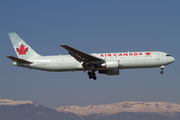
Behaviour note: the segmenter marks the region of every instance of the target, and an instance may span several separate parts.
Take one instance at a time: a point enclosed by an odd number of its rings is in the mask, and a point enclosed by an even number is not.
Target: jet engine
[[[104,67],[108,69],[119,69],[120,65],[119,60],[106,60],[105,63],[101,64],[101,67]]]
[[[120,64],[119,60],[106,60],[105,63],[101,64],[101,67],[103,67],[107,69],[108,70],[99,70],[100,75],[101,74],[114,75],[119,75],[119,70]]]

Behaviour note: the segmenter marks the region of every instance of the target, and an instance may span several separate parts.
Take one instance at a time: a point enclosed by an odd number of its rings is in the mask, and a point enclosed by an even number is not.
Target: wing
[[[7,56],[8,58],[16,62],[25,63],[34,63],[23,59],[22,59],[11,56]]]
[[[77,61],[82,62],[86,64],[91,64],[95,65],[100,64],[106,62],[104,60],[99,58],[85,53],[75,49],[67,45],[63,44],[59,45],[61,46],[67,50],[68,51],[70,52],[67,52],[77,60]]]

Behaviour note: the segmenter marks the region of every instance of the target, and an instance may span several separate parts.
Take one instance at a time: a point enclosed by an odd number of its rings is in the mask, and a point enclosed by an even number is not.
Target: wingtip
[[[6,57],[10,58],[12,56],[8,55]]]
[[[11,34],[16,32],[8,32],[8,34]]]
[[[59,45],[63,47],[64,46],[68,46],[65,44],[61,44]]]
[[[17,34],[14,32],[8,32],[8,34],[9,36]]]

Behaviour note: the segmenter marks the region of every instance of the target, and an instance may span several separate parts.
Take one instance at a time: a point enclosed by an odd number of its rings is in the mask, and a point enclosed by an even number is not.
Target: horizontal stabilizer
[[[11,56],[6,56],[13,61],[21,63],[34,63],[23,59],[22,59]]]

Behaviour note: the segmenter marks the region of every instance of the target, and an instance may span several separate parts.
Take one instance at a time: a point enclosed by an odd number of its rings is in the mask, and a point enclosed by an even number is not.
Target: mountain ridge
[[[122,119],[120,120],[132,120],[136,119],[141,120],[147,119],[145,120],[179,120],[180,118],[180,105],[174,103],[159,101],[161,102],[135,102],[131,101],[114,103],[108,104],[97,105],[81,106],[74,105],[61,107],[57,108],[47,107],[33,102],[28,100],[22,101],[15,101],[7,99],[0,99],[0,115],[1,119],[6,120],[25,120],[23,119],[30,120],[50,120],[48,119],[55,120],[65,120],[63,119],[70,120],[107,120],[111,119],[116,120]]]
[[[93,114],[109,115],[114,114],[121,112],[136,112],[134,113],[143,112],[150,113],[169,114],[173,114],[177,112],[180,112],[180,105],[174,103],[161,101],[157,102],[141,102],[127,101],[125,102],[120,102],[108,104],[94,105],[83,106],[73,105],[60,107],[56,108],[48,107],[54,109],[59,112],[63,112],[67,113],[68,112],[79,115],[87,116]],[[29,104],[36,104],[34,103],[29,100],[19,101],[15,101],[7,99],[0,99],[0,105],[7,105],[12,106],[16,105]],[[38,104],[35,105],[39,106],[38,105]]]
[[[121,112],[133,112],[137,113],[141,112],[152,113],[156,113],[163,114],[172,115],[177,112],[180,112],[180,105],[173,103],[161,101],[159,102],[138,102],[129,101],[125,102],[121,102],[109,104],[96,105],[82,106],[84,107],[80,106],[74,105],[62,107],[57,108],[56,110],[60,112],[68,112],[73,113],[79,115],[87,116],[93,114],[109,115],[114,114]]]
[[[0,105],[10,105],[11,106],[25,104],[35,104],[33,102],[29,100],[19,101],[15,101],[7,99],[0,99]]]

